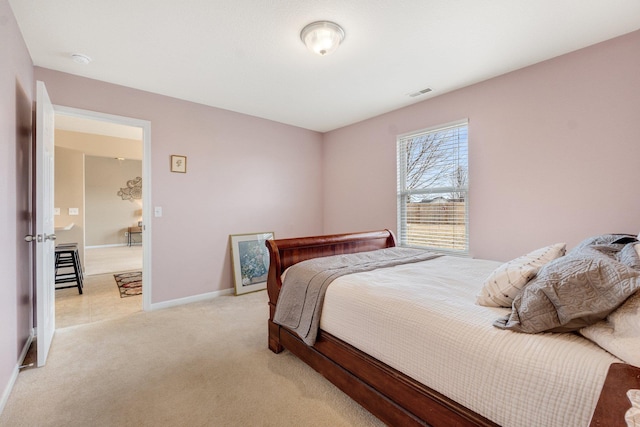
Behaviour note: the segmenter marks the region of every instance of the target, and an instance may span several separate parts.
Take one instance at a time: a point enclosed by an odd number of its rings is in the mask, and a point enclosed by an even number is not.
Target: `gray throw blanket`
[[[344,275],[432,259],[441,255],[417,249],[394,247],[372,251],[316,258],[301,262],[290,267],[286,274],[279,296],[274,318],[274,322],[293,331],[308,345],[314,345],[317,336],[324,297],[329,284],[335,279]]]

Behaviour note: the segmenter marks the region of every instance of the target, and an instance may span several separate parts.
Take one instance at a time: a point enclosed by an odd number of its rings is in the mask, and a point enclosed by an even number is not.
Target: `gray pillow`
[[[640,257],[635,247],[636,243],[630,243],[625,245],[621,251],[615,256],[620,262],[633,268],[640,271]]]
[[[620,262],[613,256],[617,251],[604,251],[588,246],[546,264],[515,298],[513,302],[511,314],[495,321],[494,327],[528,333],[536,333],[545,331],[556,332],[574,331],[603,319],[640,288],[640,271]]]
[[[621,243],[625,244],[630,242],[637,241],[637,237],[633,235],[620,233],[618,234],[603,234],[590,237],[585,239],[576,245],[569,253],[574,252],[578,252],[587,247],[595,245],[607,245],[612,244]]]

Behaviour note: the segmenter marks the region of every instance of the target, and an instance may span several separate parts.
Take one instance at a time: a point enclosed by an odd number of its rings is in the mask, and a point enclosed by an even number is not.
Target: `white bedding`
[[[509,309],[478,306],[474,302],[484,279],[501,263],[446,256],[429,261],[344,276],[335,280],[326,293],[320,325],[322,329],[358,348],[368,354],[499,424],[505,427],[588,426],[610,364],[619,360],[586,339],[573,334],[525,334],[497,329],[491,324],[499,317],[509,313]]]

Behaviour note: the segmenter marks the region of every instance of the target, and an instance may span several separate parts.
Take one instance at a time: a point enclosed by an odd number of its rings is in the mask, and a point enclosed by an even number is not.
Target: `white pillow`
[[[640,292],[637,292],[630,297],[618,308],[606,317],[607,318],[587,327],[583,328],[578,332],[612,354],[627,363],[640,367]]]
[[[640,426],[640,390],[636,389],[631,389],[626,392],[627,397],[632,404],[632,406],[625,414],[625,420],[628,426]]]
[[[484,283],[480,293],[477,297],[476,303],[483,306],[496,307],[511,307],[514,298],[526,284],[530,280],[537,274],[540,268],[549,262],[564,255],[566,251],[566,243],[556,243],[539,249],[503,264],[491,273]]]

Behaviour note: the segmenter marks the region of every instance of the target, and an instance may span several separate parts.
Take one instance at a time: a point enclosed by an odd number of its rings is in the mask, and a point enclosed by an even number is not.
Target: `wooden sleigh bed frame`
[[[268,346],[275,354],[287,349],[321,374],[357,402],[385,423],[394,426],[497,426],[493,422],[377,360],[335,337],[321,330],[314,346],[308,346],[293,332],[273,322],[274,315],[282,282],[281,275],[285,269],[301,261],[318,257],[367,251],[396,246],[394,234],[388,230],[369,232],[274,240],[268,240],[266,244],[270,254],[270,264],[267,283],[270,312],[268,324]],[[628,389],[640,389],[640,368],[618,362],[611,365],[591,422],[591,427],[627,427],[623,415],[632,406],[626,396]]]

